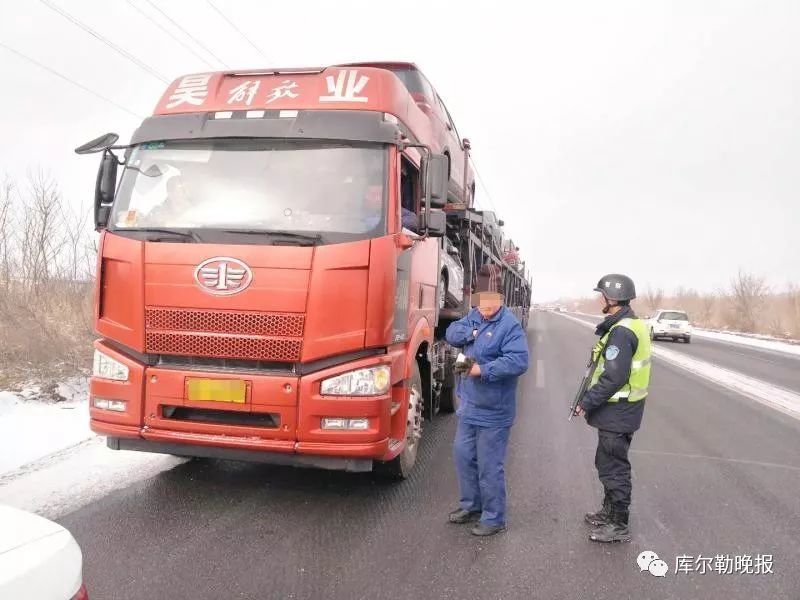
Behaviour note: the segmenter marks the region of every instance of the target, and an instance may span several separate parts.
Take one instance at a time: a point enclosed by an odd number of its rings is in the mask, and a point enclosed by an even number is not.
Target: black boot
[[[463,524],[476,522],[480,519],[481,511],[468,511],[460,508],[449,513],[448,519],[450,523],[457,524]]]
[[[602,508],[598,511],[594,513],[589,513],[585,514],[585,521],[594,527],[598,527],[607,523],[609,519],[611,510],[611,504],[609,495],[606,493],[604,496]]]
[[[631,538],[628,523],[628,511],[612,506],[609,518],[607,522],[593,529],[589,536],[589,540],[602,543],[630,542]]]

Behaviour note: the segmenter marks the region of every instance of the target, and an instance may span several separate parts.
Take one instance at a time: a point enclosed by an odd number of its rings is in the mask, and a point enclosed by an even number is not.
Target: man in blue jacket
[[[493,291],[475,293],[477,308],[472,309],[465,317],[451,324],[446,331],[446,340],[453,346],[461,348],[466,360],[456,366],[462,372],[456,389],[460,399],[457,431],[454,446],[454,456],[460,491],[460,507],[449,514],[449,522],[458,524],[479,521],[472,530],[473,535],[488,536],[504,530],[506,526],[506,496],[504,466],[510,430],[515,417],[517,379],[528,369],[528,353],[526,336],[518,320],[503,304],[503,296]]]

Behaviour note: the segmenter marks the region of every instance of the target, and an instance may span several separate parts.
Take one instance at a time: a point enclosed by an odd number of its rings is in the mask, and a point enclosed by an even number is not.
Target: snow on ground
[[[143,481],[183,463],[186,459],[156,454],[110,450],[106,446],[104,437],[94,436],[79,444],[54,455],[48,456],[19,470],[0,477],[0,503],[31,511],[51,519],[56,519],[63,515],[78,509],[116,490],[125,488],[139,481]]]
[[[21,393],[0,392],[0,476],[26,464],[84,441],[93,435],[89,428],[88,405],[88,384],[85,378],[74,378],[58,385],[59,394],[68,399],[62,402],[52,403],[35,400],[41,390],[35,386],[28,386]]]
[[[109,450],[105,445],[105,438],[97,436],[89,429],[88,400],[88,380],[84,377],[75,377],[55,385],[55,394],[65,400],[58,402],[39,401],[43,394],[40,385],[26,385],[20,393],[0,391],[0,503],[35,512],[52,519],[78,508],[114,490],[123,488],[180,464],[186,460],[162,455]]]
[[[702,377],[796,418],[800,418],[800,394],[758,379],[700,360],[689,357],[673,350],[658,347],[653,350],[655,356],[696,374]]]
[[[777,338],[765,336],[735,332],[725,332],[713,330],[694,328],[693,332],[693,336],[725,343],[751,347],[796,356],[800,356],[800,343],[795,343]],[[597,315],[579,312],[573,312],[572,314],[591,318],[597,321],[603,318],[601,315]]]
[[[708,362],[690,357],[674,350],[669,350],[660,346],[655,346],[652,353],[656,358],[680,367],[716,384],[734,391],[793,417],[800,419],[800,394],[791,391],[764,381],[719,366]],[[594,323],[585,320],[568,314],[560,313],[563,317],[589,327],[594,327]]]
[[[725,343],[751,347],[786,354],[794,355],[800,357],[800,344],[796,344],[771,338],[761,337],[752,337],[748,335],[742,334],[727,333],[701,329],[695,329],[693,333],[694,336]]]

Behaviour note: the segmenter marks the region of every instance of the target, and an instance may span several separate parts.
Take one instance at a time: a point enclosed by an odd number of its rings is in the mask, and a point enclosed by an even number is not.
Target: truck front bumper
[[[258,449],[250,449],[217,445],[208,445],[205,439],[203,445],[174,441],[160,441],[152,439],[116,437],[107,437],[107,447],[116,450],[128,450],[168,454],[179,456],[245,461],[299,467],[304,467],[353,472],[368,472],[372,470],[373,464],[372,459],[355,457],[358,454],[372,449],[361,447],[366,445],[356,445],[349,447],[339,444],[335,446],[335,453],[339,456],[326,456],[310,454],[294,454],[290,448],[267,448],[263,446],[277,444],[259,444]],[[354,457],[343,455],[353,452]]]

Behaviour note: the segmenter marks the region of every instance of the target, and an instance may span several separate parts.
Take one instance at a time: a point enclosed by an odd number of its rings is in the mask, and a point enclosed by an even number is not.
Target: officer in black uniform
[[[586,514],[584,519],[594,527],[589,537],[595,542],[621,542],[630,541],[628,518],[631,499],[631,469],[628,453],[634,432],[638,430],[642,421],[650,367],[650,340],[645,324],[637,318],[629,304],[636,296],[634,282],[626,275],[610,274],[602,278],[594,289],[602,294],[603,312],[608,317],[596,328],[596,334],[602,338],[594,348],[602,359],[595,374],[595,379],[576,409],[576,415],[585,415],[589,425],[598,429],[598,445],[595,458],[595,465],[604,490],[603,506],[598,512]]]

